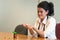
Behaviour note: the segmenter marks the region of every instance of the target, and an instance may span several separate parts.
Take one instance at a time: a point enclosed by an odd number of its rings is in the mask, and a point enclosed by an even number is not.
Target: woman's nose
[[[38,13],[40,15],[43,13]]]

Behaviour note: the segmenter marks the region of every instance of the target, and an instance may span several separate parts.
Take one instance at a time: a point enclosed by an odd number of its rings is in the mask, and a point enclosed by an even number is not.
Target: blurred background
[[[0,0],[0,32],[13,32],[16,26],[20,24],[27,23],[33,25],[34,25],[34,23],[36,18],[37,10],[37,4],[42,1],[43,1],[45,0]],[[60,23],[59,19],[60,20],[59,16],[60,18],[60,14],[59,10],[60,8],[59,4],[60,0],[46,0],[46,1],[50,1],[54,3],[54,9],[55,17],[54,15],[55,19],[56,17],[57,23]]]

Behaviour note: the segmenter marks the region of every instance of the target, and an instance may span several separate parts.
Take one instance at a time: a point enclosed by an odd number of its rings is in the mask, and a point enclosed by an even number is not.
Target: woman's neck
[[[45,16],[42,20],[41,18],[41,22],[43,22],[43,21],[45,18]]]
[[[45,19],[41,19],[41,23],[43,20]]]
[[[48,16],[45,17],[41,19],[40,17],[40,22],[44,22],[42,21],[47,17],[48,20]]]

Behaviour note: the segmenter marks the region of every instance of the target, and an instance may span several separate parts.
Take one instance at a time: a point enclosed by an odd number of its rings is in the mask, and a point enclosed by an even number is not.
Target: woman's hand
[[[29,30],[32,30],[33,28],[33,26],[32,26],[29,24],[27,25]]]
[[[30,30],[34,28],[29,24],[23,24],[24,27]]]
[[[22,23],[23,27],[28,28],[27,25],[29,24],[23,24]]]
[[[34,33],[33,28],[34,27],[29,24],[23,24],[24,27],[28,29],[29,29],[30,32],[33,36]]]

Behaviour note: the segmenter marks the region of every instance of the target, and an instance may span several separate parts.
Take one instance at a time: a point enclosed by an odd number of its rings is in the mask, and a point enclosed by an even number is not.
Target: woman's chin
[[[43,19],[43,17],[38,17],[41,19]]]

